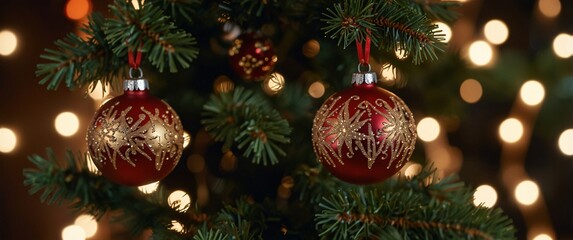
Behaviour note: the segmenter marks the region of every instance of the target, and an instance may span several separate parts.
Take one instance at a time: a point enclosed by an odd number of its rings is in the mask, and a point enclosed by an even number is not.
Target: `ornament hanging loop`
[[[367,34],[365,38],[364,48],[362,42],[358,39],[356,40],[356,44],[357,52],[359,63],[358,68],[358,72],[365,72],[363,71],[362,70],[362,66],[368,66],[368,71],[366,72],[370,72],[371,68],[370,63],[369,65],[370,53],[371,44],[370,33],[370,29],[366,29]]]
[[[143,72],[141,68],[140,67],[142,55],[142,52],[139,48],[136,53],[134,57],[134,52],[132,51],[128,51],[128,62],[130,66],[129,73],[129,75],[130,79],[141,78],[143,78]],[[136,70],[138,74],[135,77],[132,71]]]
[[[371,66],[368,62],[368,64],[365,64],[359,63],[357,69],[359,73],[370,72],[371,70]],[[367,67],[367,70],[364,71],[364,68]]]
[[[139,79],[143,78],[143,72],[141,68],[140,67],[136,68],[131,68],[130,66],[129,73],[129,78],[132,79]],[[132,74],[134,73],[134,70],[138,72],[135,73],[137,73],[136,75]]]

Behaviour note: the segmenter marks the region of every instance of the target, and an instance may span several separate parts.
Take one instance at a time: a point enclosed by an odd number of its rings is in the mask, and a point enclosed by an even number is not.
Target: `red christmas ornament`
[[[410,158],[414,149],[417,135],[413,116],[406,104],[394,94],[376,85],[376,74],[372,72],[355,73],[352,80],[353,86],[341,92],[334,94],[325,101],[315,116],[312,131],[313,148],[320,162],[335,176],[342,180],[356,184],[368,184],[380,182],[394,175]]]
[[[116,183],[131,186],[138,186],[161,180],[169,174],[176,166],[182,154],[183,146],[183,129],[179,118],[175,111],[165,102],[155,97],[150,94],[147,80],[143,79],[124,80],[124,94],[108,101],[97,111],[87,131],[87,140],[91,157],[103,176]]]
[[[248,80],[262,80],[272,71],[277,61],[277,57],[274,52],[270,39],[264,37],[258,36],[253,33],[241,34],[237,39],[235,39],[232,46],[229,51],[231,65],[234,71],[242,78]]]

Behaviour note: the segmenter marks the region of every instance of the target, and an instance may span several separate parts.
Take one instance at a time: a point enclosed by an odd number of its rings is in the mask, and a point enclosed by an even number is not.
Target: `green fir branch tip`
[[[323,169],[322,165],[315,167],[311,167],[305,164],[300,164],[297,168],[293,175],[296,183],[294,187],[294,192],[298,195],[298,199],[303,202],[309,202],[314,205],[318,205],[324,196],[334,194],[339,189],[342,182],[335,178],[327,171]]]
[[[102,82],[104,86],[118,79],[124,77],[127,69],[123,63],[124,61],[112,53],[112,47],[107,43],[105,34],[103,28],[105,20],[101,14],[94,14],[89,17],[89,23],[79,29],[89,37],[87,39],[83,39],[76,34],[70,33],[66,37],[55,42],[57,50],[45,49],[46,53],[41,55],[41,58],[50,61],[47,63],[37,64],[36,76],[42,77],[40,84],[48,84],[46,89],[55,90],[64,81],[67,87],[72,88],[81,87],[98,81]]]
[[[212,95],[211,99],[204,105],[203,118],[202,123],[207,131],[213,136],[216,141],[223,142],[223,147],[225,151],[229,150],[234,146],[243,152],[243,156],[247,158],[251,158],[253,163],[266,165],[278,163],[278,155],[284,156],[286,154],[280,145],[290,141],[289,136],[291,129],[287,121],[281,117],[278,112],[270,107],[265,99],[252,91],[241,88],[237,88],[233,92],[227,93],[220,93],[216,95]]]
[[[230,236],[230,239],[243,239],[247,240],[262,239],[262,233],[266,225],[266,217],[263,211],[262,205],[255,203],[253,199],[249,197],[243,196],[238,199],[233,205],[227,205],[219,212],[218,216],[215,220],[216,228]]]
[[[114,4],[109,6],[112,13],[116,18],[108,20],[106,27],[107,41],[114,45],[113,52],[119,56],[124,56],[126,60],[128,51],[135,51],[140,50],[146,55],[148,60],[161,72],[166,68],[171,72],[177,72],[179,68],[188,68],[190,64],[197,56],[199,50],[194,46],[197,44],[195,38],[189,33],[176,27],[174,23],[170,21],[169,16],[164,15],[163,10],[150,2],[145,2],[144,6],[139,9],[135,9],[131,2],[116,0]]]
[[[416,2],[409,0],[401,0],[379,1],[370,0],[366,1],[356,0],[346,0],[342,3],[334,4],[333,9],[328,8],[322,20],[327,25],[321,29],[333,39],[338,39],[338,44],[345,48],[356,41],[362,42],[368,35],[374,45],[378,46],[378,49],[389,52],[393,52],[397,50],[403,50],[407,56],[411,56],[414,63],[417,64],[427,60],[436,60],[437,56],[436,51],[443,51],[444,44],[442,41],[442,36],[439,32],[436,25],[431,23],[425,12],[419,10],[419,7]]]
[[[220,230],[216,229],[209,229],[203,228],[198,230],[196,234],[193,236],[193,240],[225,240],[229,239],[228,235],[224,234]]]

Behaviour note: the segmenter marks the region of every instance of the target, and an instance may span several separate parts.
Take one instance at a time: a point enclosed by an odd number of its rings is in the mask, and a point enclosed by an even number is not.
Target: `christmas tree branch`
[[[370,37],[372,41],[381,50],[389,51],[404,50],[407,55],[412,57],[412,61],[417,64],[427,60],[433,60],[437,59],[436,51],[442,51],[444,45],[441,41],[441,36],[438,32],[435,25],[431,24],[425,13],[416,9],[416,3],[409,0],[373,1],[346,0],[343,3],[334,5],[334,10],[329,8],[324,15],[326,17],[321,20],[327,24],[323,29],[333,39],[338,39],[338,44],[346,48],[355,41],[364,41],[365,37]]]
[[[323,171],[322,165],[315,167],[311,167],[305,164],[301,164],[297,169],[294,174],[295,182],[297,183],[294,188],[294,192],[298,195],[299,200],[305,202],[309,202],[316,205],[321,201],[323,197],[336,193],[336,192],[341,184],[339,181],[326,171]]]
[[[228,235],[235,239],[261,239],[261,235],[265,225],[266,219],[262,206],[254,202],[253,199],[246,197],[242,197],[236,201],[234,205],[228,205],[223,208],[215,221],[217,228]]]
[[[124,76],[126,72],[127,68],[120,63],[124,62],[111,52],[111,46],[105,41],[106,36],[102,28],[104,24],[105,20],[100,14],[93,14],[89,19],[89,24],[83,26],[80,30],[90,37],[86,40],[73,33],[68,34],[65,38],[55,41],[58,50],[46,49],[46,54],[41,55],[41,58],[51,61],[50,63],[37,64],[36,76],[43,76],[39,83],[44,84],[48,83],[47,88],[51,90],[57,89],[61,82],[65,82],[68,88],[81,87],[100,80],[104,86],[111,82]]]
[[[223,233],[218,229],[211,229],[201,228],[203,229],[199,229],[192,239],[195,240],[225,240],[229,239],[228,235],[227,235]]]
[[[111,13],[117,17],[108,21],[106,27],[107,39],[114,47],[113,52],[119,56],[127,56],[127,51],[131,51],[140,50],[145,52],[149,61],[162,72],[167,65],[171,72],[177,72],[178,67],[188,68],[190,63],[198,55],[198,50],[195,48],[196,42],[195,38],[188,33],[182,30],[177,28],[173,22],[169,22],[169,17],[164,15],[162,9],[147,1],[141,9],[137,9],[129,2],[120,0],[116,0],[114,4],[110,6]]]
[[[513,239],[515,231],[509,218],[503,215],[501,209],[493,209],[472,205],[472,191],[462,183],[451,177],[438,181],[433,177],[433,171],[426,169],[417,176],[410,179],[401,177],[389,180],[379,185],[362,187],[357,189],[348,188],[343,191],[325,196],[319,204],[320,210],[315,216],[321,237],[331,239],[359,239],[376,237],[381,239],[388,238],[405,238],[418,239],[422,238],[439,239],[473,239],[477,238],[488,239]]]
[[[140,10],[136,10],[130,2],[117,0],[110,8],[116,19],[105,19],[99,14],[92,15],[89,19],[89,23],[80,29],[89,37],[86,41],[75,34],[69,34],[66,38],[56,41],[57,50],[46,49],[46,53],[40,57],[51,62],[37,65],[36,76],[43,76],[39,83],[44,84],[48,83],[48,89],[55,89],[64,81],[68,88],[81,87],[101,80],[104,85],[123,79],[127,76],[127,50],[133,51],[139,48],[147,54],[147,59],[161,71],[167,67],[172,72],[178,71],[178,67],[187,68],[192,60],[197,56],[198,51],[195,47],[195,39],[188,33],[175,27],[173,23],[168,21],[168,17],[163,15],[161,8],[149,2]],[[188,0],[179,4],[191,4]]]
[[[81,212],[86,212],[100,218],[108,212],[115,219],[119,219],[135,235],[141,234],[144,230],[151,229],[154,239],[174,239],[178,240],[191,239],[229,239],[229,235],[237,239],[261,239],[261,235],[269,222],[275,221],[272,212],[268,210],[272,204],[263,205],[255,202],[251,197],[241,197],[232,204],[225,205],[223,209],[213,217],[194,209],[184,212],[176,210],[189,207],[175,204],[170,207],[167,203],[167,197],[162,188],[151,194],[143,194],[133,187],[129,187],[113,183],[103,177],[92,173],[87,169],[86,158],[77,159],[72,152],[67,151],[65,164],[59,164],[53,150],[47,149],[47,158],[36,155],[30,156],[30,161],[36,165],[36,169],[25,169],[23,173],[25,178],[24,184],[30,187],[29,194],[35,194],[42,191],[40,200],[48,204],[62,204],[70,201],[74,210]],[[184,226],[178,231],[172,230],[174,220]]]
[[[152,194],[144,195],[135,188],[115,184],[103,177],[95,175],[88,170],[85,158],[77,159],[70,151],[66,151],[66,162],[62,165],[58,164],[54,152],[48,148],[47,153],[47,159],[37,155],[29,156],[30,161],[36,165],[37,169],[25,169],[23,173],[25,178],[24,184],[30,187],[30,195],[42,191],[40,199],[48,204],[71,202],[71,207],[77,211],[86,212],[100,218],[106,213],[118,213],[118,217],[129,228],[134,235],[141,233],[147,229],[151,229],[155,239],[182,239],[183,235],[170,229],[173,219],[185,225],[187,230],[192,234],[210,219],[204,214],[196,212],[180,212],[167,205],[166,197],[161,189]]]
[[[214,136],[215,140],[224,142],[224,150],[228,150],[234,146],[243,151],[243,156],[247,158],[251,158],[254,163],[261,163],[265,165],[269,162],[272,164],[278,163],[277,154],[284,156],[286,154],[279,144],[288,143],[290,140],[288,136],[291,130],[287,121],[282,118],[277,111],[269,107],[266,100],[252,91],[242,88],[238,88],[230,93],[221,93],[217,95],[213,95],[210,100],[204,106],[203,118],[202,123],[210,134]]]

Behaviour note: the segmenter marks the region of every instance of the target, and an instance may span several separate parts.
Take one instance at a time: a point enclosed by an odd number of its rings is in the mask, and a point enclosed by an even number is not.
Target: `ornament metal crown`
[[[353,73],[352,78],[352,83],[355,84],[370,84],[377,83],[377,76],[375,72],[359,72],[357,73]]]

